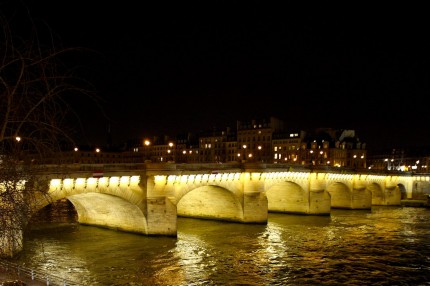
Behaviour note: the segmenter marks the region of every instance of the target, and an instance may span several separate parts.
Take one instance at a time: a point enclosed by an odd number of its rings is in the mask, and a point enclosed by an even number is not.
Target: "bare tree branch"
[[[83,53],[86,49],[70,48],[58,48],[51,30],[48,28],[48,45],[43,45],[41,40],[42,35],[35,22],[30,18],[32,34],[27,39],[14,34],[7,18],[0,14],[0,23],[3,29],[0,35],[0,256],[13,256],[22,249],[23,237],[30,218],[38,209],[36,202],[43,198],[48,199],[49,181],[34,161],[49,153],[61,151],[65,148],[70,149],[74,144],[74,136],[77,131],[75,122],[79,122],[79,118],[72,104],[80,96],[84,100],[94,101],[97,106],[101,99],[96,96],[94,87],[86,80],[78,76],[76,67],[69,67],[71,53],[75,57],[75,53]]]

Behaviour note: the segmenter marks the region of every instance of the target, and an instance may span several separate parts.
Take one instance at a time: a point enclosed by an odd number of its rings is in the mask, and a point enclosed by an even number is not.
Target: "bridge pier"
[[[327,191],[323,190],[310,190],[309,193],[309,200],[308,207],[309,205],[307,212],[304,214],[315,215],[330,215],[331,209],[331,199],[330,195]]]
[[[243,223],[267,223],[268,217],[268,202],[267,197],[264,191],[264,182],[262,178],[262,174],[258,172],[251,173],[245,173],[242,175],[243,185]]]
[[[257,192],[248,192],[244,194],[243,222],[246,223],[267,223],[268,217],[268,203],[266,195],[264,193],[256,191]]]
[[[172,202],[174,198],[165,197],[159,196],[161,197],[155,197],[147,198],[147,210],[146,214],[147,222],[147,235],[158,235],[173,236],[177,236],[177,216],[176,205]]]
[[[360,188],[358,189],[353,189],[351,195],[351,209],[371,209],[372,203],[372,195],[370,191],[366,188]]]

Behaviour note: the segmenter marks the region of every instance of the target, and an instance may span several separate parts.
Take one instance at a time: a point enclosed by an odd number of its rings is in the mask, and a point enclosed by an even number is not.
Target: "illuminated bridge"
[[[417,181],[429,181],[429,177],[419,177],[408,174],[383,174],[348,171],[339,169],[321,170],[275,164],[171,164],[152,163],[128,165],[78,165],[66,172],[51,173],[49,189],[50,200],[40,199],[38,206],[41,208],[55,201],[66,198],[73,204],[77,212],[79,223],[150,235],[160,235],[177,236],[177,216],[230,221],[242,223],[267,223],[268,212],[293,213],[307,215],[330,215],[331,208],[356,209],[371,209],[372,205],[396,206],[401,204],[401,198],[412,198],[412,190]]]

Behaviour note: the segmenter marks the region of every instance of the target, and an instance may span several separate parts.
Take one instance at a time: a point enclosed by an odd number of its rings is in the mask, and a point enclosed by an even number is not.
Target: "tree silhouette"
[[[38,208],[38,201],[42,198],[49,199],[48,189],[49,179],[42,171],[37,162],[42,156],[49,156],[53,153],[58,154],[65,148],[70,149],[74,144],[74,136],[79,129],[79,117],[73,107],[73,103],[81,99],[98,101],[92,85],[79,76],[78,68],[69,66],[86,50],[78,48],[64,48],[60,46],[47,26],[43,35],[34,20],[28,17],[29,29],[28,37],[13,33],[12,21],[4,16],[0,15],[1,30],[0,37],[0,257],[11,257],[22,250],[23,237],[30,218]]]

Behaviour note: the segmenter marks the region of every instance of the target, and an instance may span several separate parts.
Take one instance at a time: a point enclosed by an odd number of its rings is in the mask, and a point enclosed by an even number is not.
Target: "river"
[[[78,224],[70,216],[67,222],[44,222],[34,223],[31,231],[27,234],[24,249],[13,261],[25,267],[54,274],[82,285],[275,285],[430,285],[430,209],[407,207],[385,207],[381,206],[366,210],[332,210],[330,216],[311,216],[269,213],[268,224],[244,224],[186,218],[178,218],[178,237],[151,237]]]

